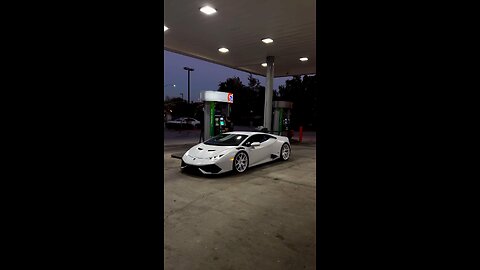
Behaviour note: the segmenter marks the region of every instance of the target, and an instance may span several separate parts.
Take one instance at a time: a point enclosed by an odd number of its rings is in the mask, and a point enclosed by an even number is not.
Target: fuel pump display
[[[283,123],[283,130],[285,131],[289,131],[290,129],[290,119],[288,118],[284,118]]]
[[[214,132],[213,136],[219,135],[220,134],[226,132],[226,127],[225,116],[223,115],[215,115],[214,126]]]

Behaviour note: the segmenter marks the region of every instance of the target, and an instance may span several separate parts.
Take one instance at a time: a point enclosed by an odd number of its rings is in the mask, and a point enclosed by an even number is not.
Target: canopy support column
[[[267,56],[267,65],[266,80],[265,97],[264,118],[264,122],[263,126],[267,128],[270,132],[272,129],[272,107],[273,89],[274,67],[274,56]]]

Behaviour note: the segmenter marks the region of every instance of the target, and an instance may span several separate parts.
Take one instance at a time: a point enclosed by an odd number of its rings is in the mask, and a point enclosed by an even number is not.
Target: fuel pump
[[[204,136],[206,140],[221,133],[225,132],[226,124],[226,117],[229,117],[230,111],[230,107],[233,103],[233,94],[224,92],[212,91],[204,91],[200,93],[200,98],[204,103]]]
[[[281,135],[286,136],[290,138],[291,136],[291,131],[290,133],[291,127],[290,121],[291,117],[291,109],[293,108],[293,104],[292,102],[284,101],[276,101],[274,102],[273,103],[274,113],[273,132],[279,135]]]

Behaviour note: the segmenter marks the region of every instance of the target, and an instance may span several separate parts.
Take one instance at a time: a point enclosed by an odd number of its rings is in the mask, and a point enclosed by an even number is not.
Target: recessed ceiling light
[[[308,61],[308,58],[307,57],[303,57],[298,60],[302,61]]]
[[[213,8],[209,6],[205,6],[201,8],[200,11],[208,15],[209,15],[213,14],[217,12],[216,9]]]
[[[274,42],[273,41],[273,39],[269,38],[264,38],[266,39],[262,39],[262,42],[266,43],[266,44]]]
[[[226,48],[219,48],[218,50],[223,53],[226,53],[230,51]]]
[[[263,67],[267,67],[267,63],[263,63],[261,64]]]
[[[164,31],[167,31],[169,28],[165,26],[164,27]]]

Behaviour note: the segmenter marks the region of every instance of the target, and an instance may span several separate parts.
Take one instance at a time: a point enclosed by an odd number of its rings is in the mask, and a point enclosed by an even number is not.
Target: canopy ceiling
[[[315,0],[164,0],[164,25],[169,28],[164,34],[164,49],[169,51],[204,60],[265,77],[266,69],[260,65],[266,62],[266,56],[275,56],[274,72],[276,77],[310,74],[316,73],[316,23]],[[215,14],[207,15],[199,11],[206,4],[218,10]],[[261,40],[266,37],[274,39],[273,43],[265,44]],[[217,50],[222,47],[228,48],[229,52],[224,54]],[[303,62],[298,59],[302,57],[308,57],[308,61]]]

